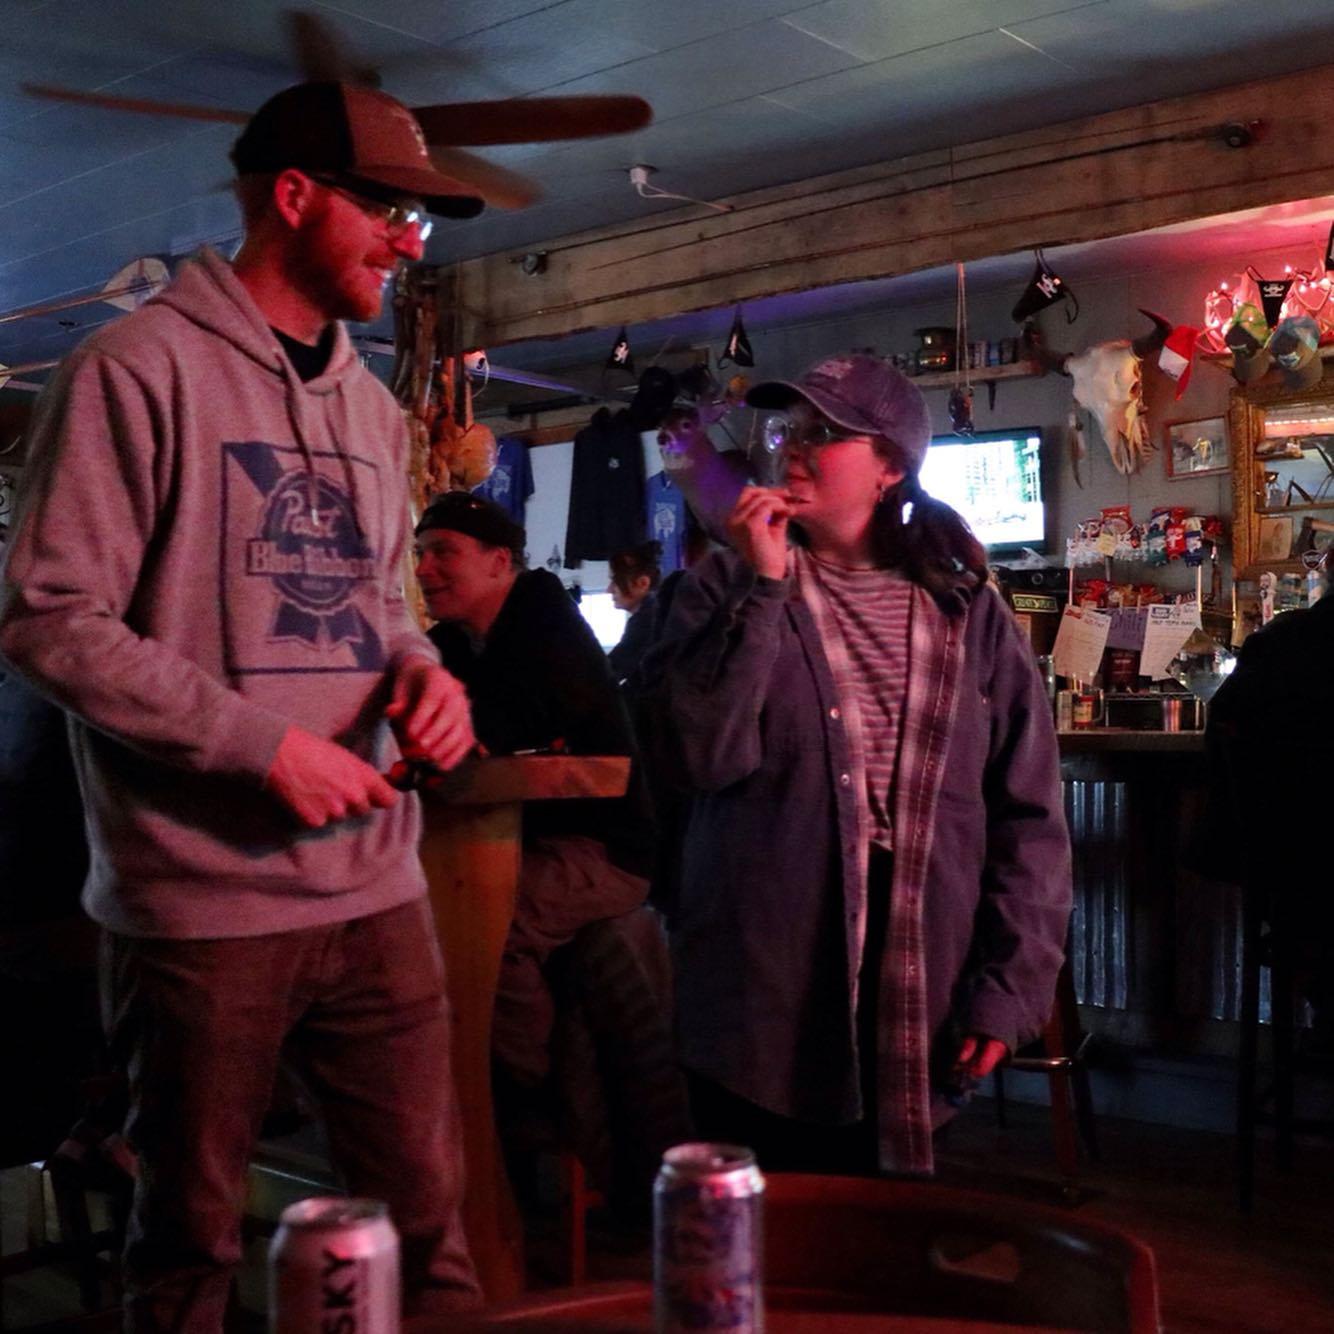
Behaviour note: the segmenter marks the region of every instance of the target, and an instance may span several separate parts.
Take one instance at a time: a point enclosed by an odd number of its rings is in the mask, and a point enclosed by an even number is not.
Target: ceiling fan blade
[[[652,107],[644,100],[634,96],[593,95],[583,96],[521,98],[432,105],[412,108],[429,144],[489,145],[545,142],[625,133],[646,126],[652,119]]]
[[[51,85],[25,83],[21,85],[23,91],[32,96],[58,101],[99,107],[108,109],[205,121],[244,124],[250,120],[252,112],[167,102],[80,91]]]
[[[334,28],[312,12],[294,9],[284,10],[283,20],[288,40],[292,47],[295,61],[304,81],[327,81],[349,83],[379,88],[380,76],[373,68],[355,65],[349,58]]]
[[[526,207],[541,197],[541,188],[531,179],[460,149],[441,145],[430,145],[428,152],[437,169],[472,190],[490,205],[505,209],[518,209]]]

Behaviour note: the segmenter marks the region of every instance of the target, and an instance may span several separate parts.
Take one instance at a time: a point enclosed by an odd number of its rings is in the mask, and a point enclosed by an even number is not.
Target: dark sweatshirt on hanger
[[[594,414],[588,426],[575,436],[564,563],[567,568],[577,568],[583,559],[605,560],[617,551],[644,541],[644,465],[640,429],[633,414],[625,408],[613,413],[605,406]]]

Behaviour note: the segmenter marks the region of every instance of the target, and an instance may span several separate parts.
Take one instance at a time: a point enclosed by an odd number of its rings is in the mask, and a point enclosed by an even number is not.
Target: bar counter
[[[1072,838],[1075,898],[1069,955],[1086,1026],[1128,1047],[1186,1054],[1226,1054],[1235,1038],[1232,1026],[1238,1015],[1240,907],[1236,887],[1203,878],[1193,868],[1209,778],[1202,730],[1160,731],[1096,727],[1058,734],[1065,805]]]
[[[1062,757],[1113,752],[1192,754],[1202,753],[1204,748],[1204,734],[1202,730],[1162,731],[1123,728],[1092,727],[1058,734]]]

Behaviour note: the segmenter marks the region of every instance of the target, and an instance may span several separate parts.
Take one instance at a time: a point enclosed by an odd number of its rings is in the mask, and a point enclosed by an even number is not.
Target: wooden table
[[[517,1334],[573,1334],[583,1331],[605,1334],[648,1334],[653,1330],[652,1289],[647,1282],[590,1285],[544,1293],[448,1327],[457,1334],[483,1334],[487,1331],[513,1331]],[[887,1313],[858,1307],[855,1301],[834,1293],[780,1287],[766,1289],[766,1332],[772,1334],[917,1334],[1021,1334],[1025,1331],[1054,1334],[1058,1327]],[[424,1324],[413,1325],[405,1334],[444,1334],[438,1321],[434,1329]]]
[[[463,1221],[484,1291],[491,1302],[510,1300],[524,1288],[522,1225],[505,1172],[495,1127],[491,1089],[491,1021],[502,950],[511,923],[521,858],[522,804],[529,801],[620,796],[627,788],[630,760],[624,757],[527,756],[479,760],[451,777],[446,788],[424,794],[421,856],[444,959],[453,1024],[453,1068],[461,1108],[466,1181]]]

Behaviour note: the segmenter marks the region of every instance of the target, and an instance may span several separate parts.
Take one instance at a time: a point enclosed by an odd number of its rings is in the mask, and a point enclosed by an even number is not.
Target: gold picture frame
[[[1262,516],[1259,522],[1256,557],[1258,563],[1272,563],[1286,561],[1291,558],[1294,531],[1293,518],[1289,516]]]

